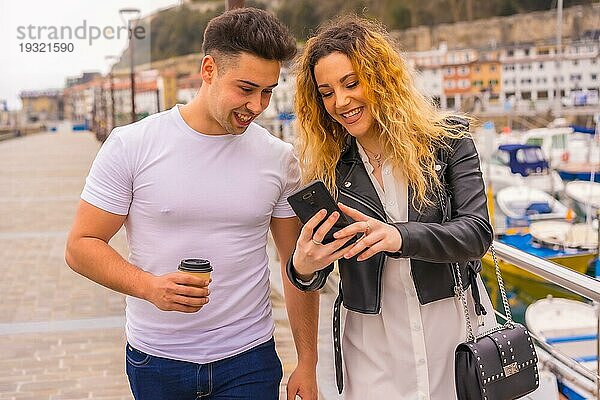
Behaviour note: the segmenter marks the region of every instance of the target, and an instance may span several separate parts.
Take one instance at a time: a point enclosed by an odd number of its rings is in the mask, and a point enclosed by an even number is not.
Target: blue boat
[[[555,168],[561,178],[565,181],[577,181],[575,180],[590,181],[591,179],[591,167],[583,165],[581,168],[584,170],[579,170],[572,165],[569,164],[563,167]],[[600,182],[600,167],[596,167],[595,171],[594,182]]]
[[[511,186],[525,186],[543,191],[549,193],[557,193],[563,190],[564,184],[556,172],[551,171],[548,161],[539,145],[523,144],[504,144],[499,146],[495,152],[491,155],[489,162],[485,164],[483,168],[486,182],[492,185],[495,191]]]

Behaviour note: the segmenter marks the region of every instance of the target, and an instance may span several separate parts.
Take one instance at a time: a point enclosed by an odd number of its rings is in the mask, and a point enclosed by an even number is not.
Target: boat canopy
[[[518,144],[505,144],[498,147],[499,150],[509,154],[509,165],[512,173],[517,174],[517,173],[525,177],[533,173],[541,173],[547,171],[549,166],[547,161],[544,156],[540,146],[536,145]]]
[[[584,133],[594,135],[595,133],[595,129],[593,128],[589,128],[582,126],[575,125],[571,125],[572,130],[573,128],[574,133]]]

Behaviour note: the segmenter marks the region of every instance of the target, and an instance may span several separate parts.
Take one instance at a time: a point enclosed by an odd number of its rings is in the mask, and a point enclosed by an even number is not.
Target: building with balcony
[[[477,54],[475,50],[471,49],[461,49],[459,50],[452,50],[448,51],[444,64],[442,66],[442,84],[446,102],[441,104],[442,108],[459,110],[462,106],[462,102],[471,92],[471,75],[473,66],[477,59]]]
[[[498,103],[501,90],[501,80],[502,70],[499,58],[499,52],[496,50],[480,50],[477,61],[472,64],[471,69],[471,93],[483,102],[490,103]]]
[[[20,99],[21,99],[24,116],[27,122],[40,122],[63,119],[64,109],[62,91],[55,89],[46,90],[24,91],[20,93]]]
[[[500,95],[502,101],[513,101],[522,108],[528,107],[539,111],[549,109],[560,100],[570,97],[572,93],[584,90],[593,91],[597,94],[600,88],[600,76],[599,45],[598,41],[580,41],[563,45],[560,52],[555,43],[534,45],[523,44],[502,49],[500,59],[502,66],[502,89]]]
[[[438,48],[427,51],[406,53],[406,60],[415,73],[415,82],[419,90],[424,94],[432,99],[438,105],[446,104],[446,97],[443,89],[442,66],[446,60],[447,48],[444,43]]]

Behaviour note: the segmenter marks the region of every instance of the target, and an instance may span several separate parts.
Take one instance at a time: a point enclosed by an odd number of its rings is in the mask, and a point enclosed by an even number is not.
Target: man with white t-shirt
[[[66,248],[66,261],[73,270],[107,287],[127,295],[126,369],[135,399],[277,399],[283,370],[274,348],[266,243],[270,228],[282,262],[290,257],[300,230],[298,222],[286,199],[299,185],[299,169],[291,147],[252,121],[268,106],[273,88],[277,85],[281,62],[292,58],[297,48],[287,29],[268,12],[247,8],[227,12],[211,21],[205,30],[203,48],[205,55],[201,63],[202,86],[193,101],[114,130],[97,155],[89,173]],[[288,381],[288,398],[317,399],[315,370],[318,294],[300,292],[283,278],[287,309],[298,352],[298,366]],[[180,260],[187,258],[208,258],[214,268],[210,284],[202,279],[176,270]],[[126,228],[130,254],[126,261],[107,243],[123,224]]]

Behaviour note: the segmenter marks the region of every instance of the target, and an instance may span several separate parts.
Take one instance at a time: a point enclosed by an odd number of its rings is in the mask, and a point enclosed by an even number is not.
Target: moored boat
[[[568,207],[561,203],[546,192],[526,186],[511,186],[499,190],[496,194],[496,201],[500,210],[506,217],[515,220],[524,219],[531,221],[549,219],[565,219],[568,215]]]
[[[509,231],[498,236],[496,240],[543,259],[559,264],[579,273],[584,274],[593,269],[592,264],[596,256],[597,234],[590,234],[592,228],[583,224],[574,224],[564,221],[535,221],[529,227],[515,232]],[[580,297],[531,273],[519,268],[512,264],[503,260],[498,260],[505,282],[508,291],[514,294],[514,302],[526,306],[539,299],[545,298],[549,294],[553,296],[582,300]],[[493,280],[494,272],[492,256],[488,253],[482,259],[483,266],[482,275],[487,282]],[[494,285],[490,285],[491,298],[494,302],[498,297]]]
[[[577,180],[586,181],[591,181],[593,173],[593,181],[600,184],[600,163],[590,164],[592,163],[566,163],[555,168],[561,178],[565,181],[573,181]]]
[[[587,181],[573,181],[567,183],[565,187],[565,195],[573,201],[579,214],[584,215],[591,211],[593,217],[595,217],[597,210],[600,209],[600,183]],[[598,175],[600,178],[600,170],[598,170]]]
[[[528,307],[525,313],[525,321],[528,328],[539,341],[538,343],[542,350],[537,349],[540,362],[553,372],[557,377],[559,390],[568,400],[596,399],[594,378],[597,368],[597,330],[598,318],[595,307],[581,301],[549,297],[535,302]]]
[[[552,194],[561,192],[564,188],[562,180],[558,174],[549,168],[549,164],[540,147],[535,145],[513,144],[505,144],[498,146],[497,150],[491,155],[490,160],[482,165],[485,180],[487,184],[492,186],[495,191],[511,186],[525,186],[543,191]]]

